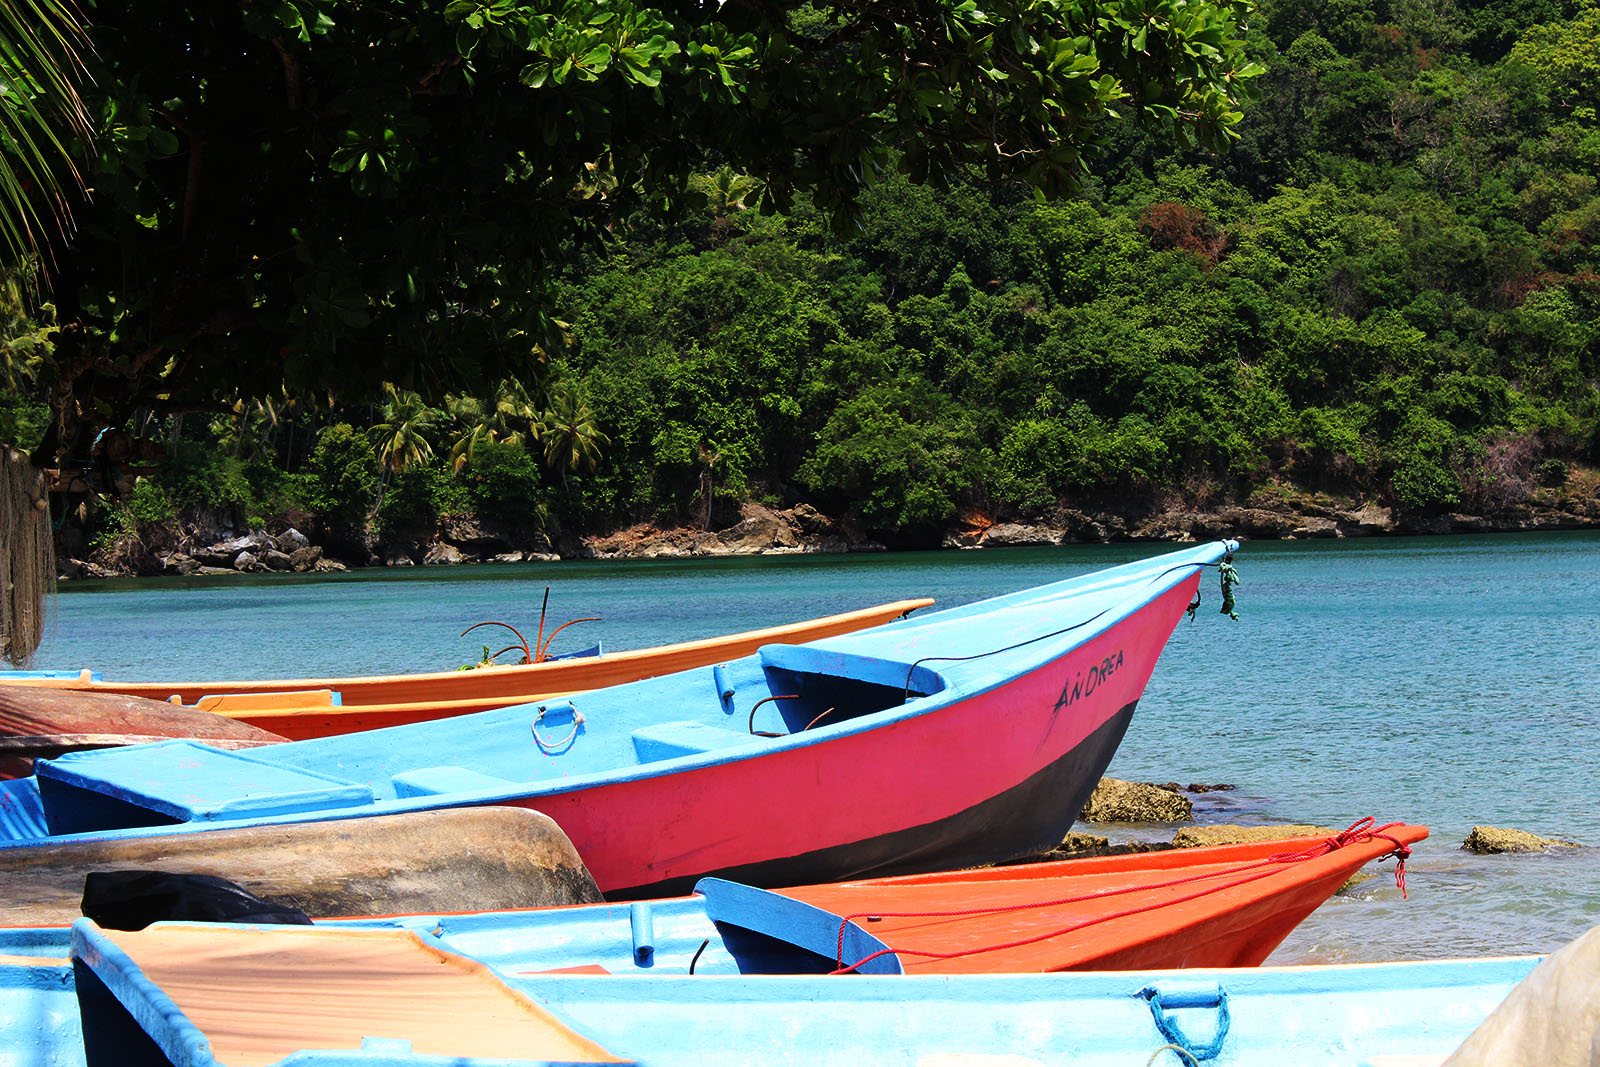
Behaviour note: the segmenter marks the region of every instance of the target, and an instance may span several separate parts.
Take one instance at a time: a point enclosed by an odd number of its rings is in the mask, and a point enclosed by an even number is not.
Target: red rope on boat
[[[1392,854],[1397,860],[1396,883],[1405,898],[1404,864],[1412,849],[1385,831],[1403,823],[1393,822],[1374,828],[1374,819],[1368,816],[1340,832],[1301,849],[1271,854],[1263,859],[1229,869],[1171,879],[1163,882],[1113,888],[1042,901],[975,909],[916,912],[861,912],[841,917],[833,974],[849,973],[879,957],[891,953],[931,959],[952,959],[1027,946],[1090,926],[1179,904],[1270,876],[1285,864],[1301,862],[1326,855],[1352,844],[1380,838],[1396,846],[1378,862]],[[1048,932],[1010,942],[947,953],[900,948],[884,948],[846,966],[843,961],[844,941],[849,924],[855,919],[868,917],[915,918],[939,918],[998,914],[1050,907],[1211,880],[1231,875],[1243,875],[1236,880],[1220,886],[1209,886],[1191,894],[1074,922]]]

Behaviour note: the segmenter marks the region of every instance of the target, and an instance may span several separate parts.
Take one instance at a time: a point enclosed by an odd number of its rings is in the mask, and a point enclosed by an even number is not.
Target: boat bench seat
[[[292,711],[341,707],[342,695],[336,690],[324,688],[320,689],[257,693],[222,693],[201,695],[192,706],[200,710],[220,714],[243,714],[255,712]],[[174,695],[169,701],[182,704],[180,699]]]
[[[757,739],[750,734],[694,721],[673,721],[655,724],[633,731],[632,738],[638,762],[647,763],[745,745]]]
[[[517,784],[508,779],[483,773],[466,767],[445,765],[417,769],[393,775],[391,780],[398,798],[460,793],[501,792],[514,788]]]
[[[908,688],[920,695],[936,693],[946,688],[946,682],[938,673],[926,667],[901,661],[838,651],[813,645],[768,644],[757,650],[762,668],[780,671],[796,677],[815,676],[903,690]]]
[[[375,797],[369,786],[237,751],[225,751],[182,739],[142,745],[76,752],[36,763],[35,772],[46,819],[52,833],[59,834],[183,822],[206,822],[261,818],[282,814],[350,808],[373,804]]]
[[[517,990],[484,964],[429,943],[415,932],[396,930],[342,930],[302,926],[258,928],[163,923],[142,931],[103,930],[85,918],[74,925],[71,950],[83,1028],[82,1061],[90,1067],[154,1063],[206,1067],[246,1063],[355,1064],[445,1064],[485,1067],[626,1063]]]

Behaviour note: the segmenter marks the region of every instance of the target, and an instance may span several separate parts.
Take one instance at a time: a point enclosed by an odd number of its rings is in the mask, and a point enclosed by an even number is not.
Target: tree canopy
[[[381,4],[302,0],[233,5],[177,0],[150,8],[91,2],[90,110],[99,138],[77,142],[91,190],[53,286],[58,335],[41,368],[65,447],[77,423],[120,423],[135,408],[169,412],[294,389],[373,396],[384,381],[437,396],[459,386],[481,393],[510,372],[531,373],[565,338],[551,272],[641,208],[671,217],[705,202],[688,179],[711,159],[755,180],[761,208],[782,212],[803,192],[843,229],[858,223],[860,197],[892,168],[937,187],[968,178],[1027,183],[1048,196],[1073,189],[1117,118],[1159,127],[1185,144],[1225,141],[1256,72],[1240,45],[1247,0],[903,0],[896,2],[679,1],[656,7],[614,0],[402,0]]]

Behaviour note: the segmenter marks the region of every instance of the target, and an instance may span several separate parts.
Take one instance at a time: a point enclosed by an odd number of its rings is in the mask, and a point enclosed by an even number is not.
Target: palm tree
[[[374,425],[368,430],[368,439],[379,462],[381,472],[377,498],[371,513],[375,516],[381,506],[386,487],[391,477],[431,458],[434,450],[423,433],[434,426],[438,412],[428,406],[416,392],[398,389],[394,384],[385,382],[384,387],[386,398],[381,410],[382,422]]]
[[[720,450],[712,443],[702,440],[698,447],[698,458],[703,467],[701,486],[705,504],[705,512],[704,529],[708,532],[712,529],[713,481],[714,467],[723,459]]]
[[[92,123],[73,82],[84,73],[79,51],[88,47],[87,35],[70,0],[3,0],[0,4],[0,147],[0,237],[11,261],[43,250],[45,230],[66,231],[69,215],[62,174],[70,185],[81,187],[83,181],[57,131],[62,125],[87,141]]]
[[[565,487],[569,471],[595,470],[600,458],[600,447],[610,443],[608,436],[599,430],[592,413],[573,388],[566,386],[552,392],[549,405],[536,427],[537,438],[542,442],[546,465],[559,471]]]
[[[498,441],[524,447],[534,439],[539,413],[525,386],[518,380],[507,378],[499,383],[492,401],[488,404],[472,396],[455,396],[446,398],[446,411],[463,426],[451,449],[452,468],[458,471],[470,463],[482,445]]]

